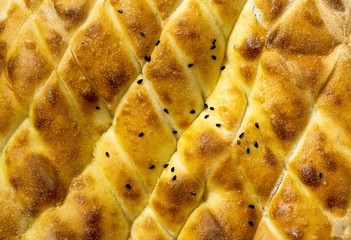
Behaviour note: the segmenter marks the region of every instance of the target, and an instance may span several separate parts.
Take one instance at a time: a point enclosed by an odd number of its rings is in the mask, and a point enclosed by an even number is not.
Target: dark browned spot
[[[86,89],[81,92],[81,94],[82,98],[87,102],[91,104],[93,104],[97,103],[99,99],[97,94],[96,93],[96,92],[91,89]]]
[[[338,11],[345,11],[345,8],[343,3],[342,0],[325,0],[327,1],[327,5],[331,8]]]
[[[275,165],[277,164],[277,160],[273,153],[271,151],[268,147],[264,147],[263,149],[264,153],[264,158],[265,162],[266,162],[270,165]]]
[[[57,101],[58,102],[60,98],[59,92],[58,94],[57,88],[56,90],[54,87],[49,87],[51,88],[48,88],[46,92],[47,96],[47,98],[49,102],[52,106],[56,105]]]
[[[261,52],[264,44],[260,39],[259,37],[255,36],[249,36],[243,44],[239,49],[240,52],[243,57],[250,60],[254,60]]]
[[[306,185],[313,187],[319,187],[321,183],[321,179],[319,177],[319,173],[313,166],[309,165],[305,164],[307,165],[303,165],[299,170],[300,177]]]
[[[85,224],[83,232],[84,232],[84,239],[91,240],[96,240],[101,239],[102,235],[102,212],[100,207],[95,207],[88,211],[89,212],[84,213],[83,220]]]
[[[341,209],[347,209],[348,204],[348,200],[347,193],[341,193],[333,192],[327,196],[325,200],[325,206],[330,209],[336,209],[334,208]]]
[[[27,206],[28,206],[27,212],[34,216],[40,208],[45,204],[56,202],[61,198],[63,193],[60,190],[60,184],[58,176],[54,166],[52,164],[49,159],[41,155],[30,154],[20,165],[15,167],[9,166],[10,173],[10,184],[14,187],[15,191],[19,192],[28,202]]]
[[[46,38],[46,41],[50,49],[50,50],[54,56],[59,56],[62,52],[65,43],[61,35],[59,34],[55,31],[51,31]]]
[[[309,24],[310,24],[315,27],[320,27],[324,25],[323,19],[321,18],[320,14],[318,14],[313,12],[307,11],[306,10],[303,14],[303,16]]]

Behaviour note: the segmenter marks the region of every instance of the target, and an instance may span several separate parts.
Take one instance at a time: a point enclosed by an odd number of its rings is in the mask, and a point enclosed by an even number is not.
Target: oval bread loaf
[[[77,0],[0,0],[0,239],[58,239],[144,239],[149,240],[184,239],[351,239],[351,94],[351,69],[350,20],[351,2],[346,0]]]

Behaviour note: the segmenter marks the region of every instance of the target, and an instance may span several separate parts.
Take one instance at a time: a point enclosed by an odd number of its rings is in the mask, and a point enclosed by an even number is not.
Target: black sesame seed
[[[151,165],[150,164],[149,169],[154,169],[155,167],[155,165]]]
[[[168,114],[169,114],[168,108],[167,110],[165,107],[164,112]]]
[[[166,164],[165,163],[163,167],[166,168],[170,165],[167,163]]]
[[[191,63],[189,64],[188,65],[189,69],[190,68],[195,64]]]
[[[246,151],[247,154],[251,153],[250,152],[250,148],[247,148]]]
[[[209,116],[210,115],[205,115],[204,117],[206,120]]]
[[[196,112],[193,108],[190,112],[190,114],[195,114]]]
[[[140,79],[136,82],[139,84],[141,84],[143,81],[143,79]]]
[[[158,46],[160,44],[160,40],[157,40],[155,45]]]
[[[323,177],[323,173],[321,173],[323,172],[319,173],[319,178],[322,179]]]
[[[212,44],[215,44],[216,43],[216,39],[215,38],[212,42]]]
[[[204,108],[208,108],[208,106],[205,102],[204,107]]]
[[[214,109],[215,111],[214,107],[210,107],[209,109],[213,111]]]
[[[140,34],[140,35],[144,37],[145,36],[145,32],[141,31]]]
[[[256,142],[255,140],[254,145],[257,149],[258,147],[259,146],[257,141]]]
[[[172,131],[173,134],[177,134],[178,132],[175,130]]]
[[[98,106],[96,106],[96,110],[100,110],[100,107]]]
[[[171,169],[171,172],[174,172],[175,168],[173,166]]]
[[[126,188],[130,190],[132,187],[131,185],[127,183],[125,186]]]
[[[151,62],[151,56],[144,56],[144,58],[147,62]]]
[[[212,45],[210,49],[211,50],[215,49],[216,47],[216,45]]]
[[[239,137],[241,140],[244,136],[244,132],[242,132],[239,136]]]
[[[217,122],[216,127],[220,128],[218,127],[221,127],[221,125],[222,124],[218,123]]]
[[[225,68],[225,66],[221,66],[220,70],[222,70],[222,72]]]
[[[194,196],[197,194],[195,193],[197,192],[193,191],[190,193]]]
[[[108,158],[110,156],[108,152],[105,153],[105,154]]]
[[[175,174],[172,178],[173,182],[174,181],[176,180],[176,176]]]
[[[248,221],[248,223],[250,226],[254,226],[254,225],[253,221]]]
[[[124,12],[122,11],[124,10],[120,9],[117,11],[122,14]]]
[[[239,140],[237,140],[237,145],[240,145],[241,143],[241,141]]]
[[[259,129],[259,125],[256,121],[255,126],[258,130]]]
[[[210,57],[214,60],[216,60],[218,58],[214,55],[213,55]]]
[[[252,209],[256,208],[255,207],[253,204],[249,204],[248,207]]]
[[[142,133],[141,131],[139,134],[139,137],[143,137],[144,135],[143,131]]]

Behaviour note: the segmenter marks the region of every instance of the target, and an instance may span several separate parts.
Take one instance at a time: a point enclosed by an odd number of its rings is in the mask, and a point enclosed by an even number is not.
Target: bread
[[[149,0],[96,0],[0,0],[0,239],[212,239],[351,239],[351,124],[351,68],[350,21],[351,2],[346,0]]]

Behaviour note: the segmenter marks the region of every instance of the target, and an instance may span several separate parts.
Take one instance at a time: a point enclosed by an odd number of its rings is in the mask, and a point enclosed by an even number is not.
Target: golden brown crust
[[[0,239],[255,239],[350,239],[351,214],[350,201],[351,180],[350,149],[349,78],[351,74],[350,47],[350,2],[343,0],[239,0],[137,0],[89,0],[3,0],[0,4],[0,208]]]

